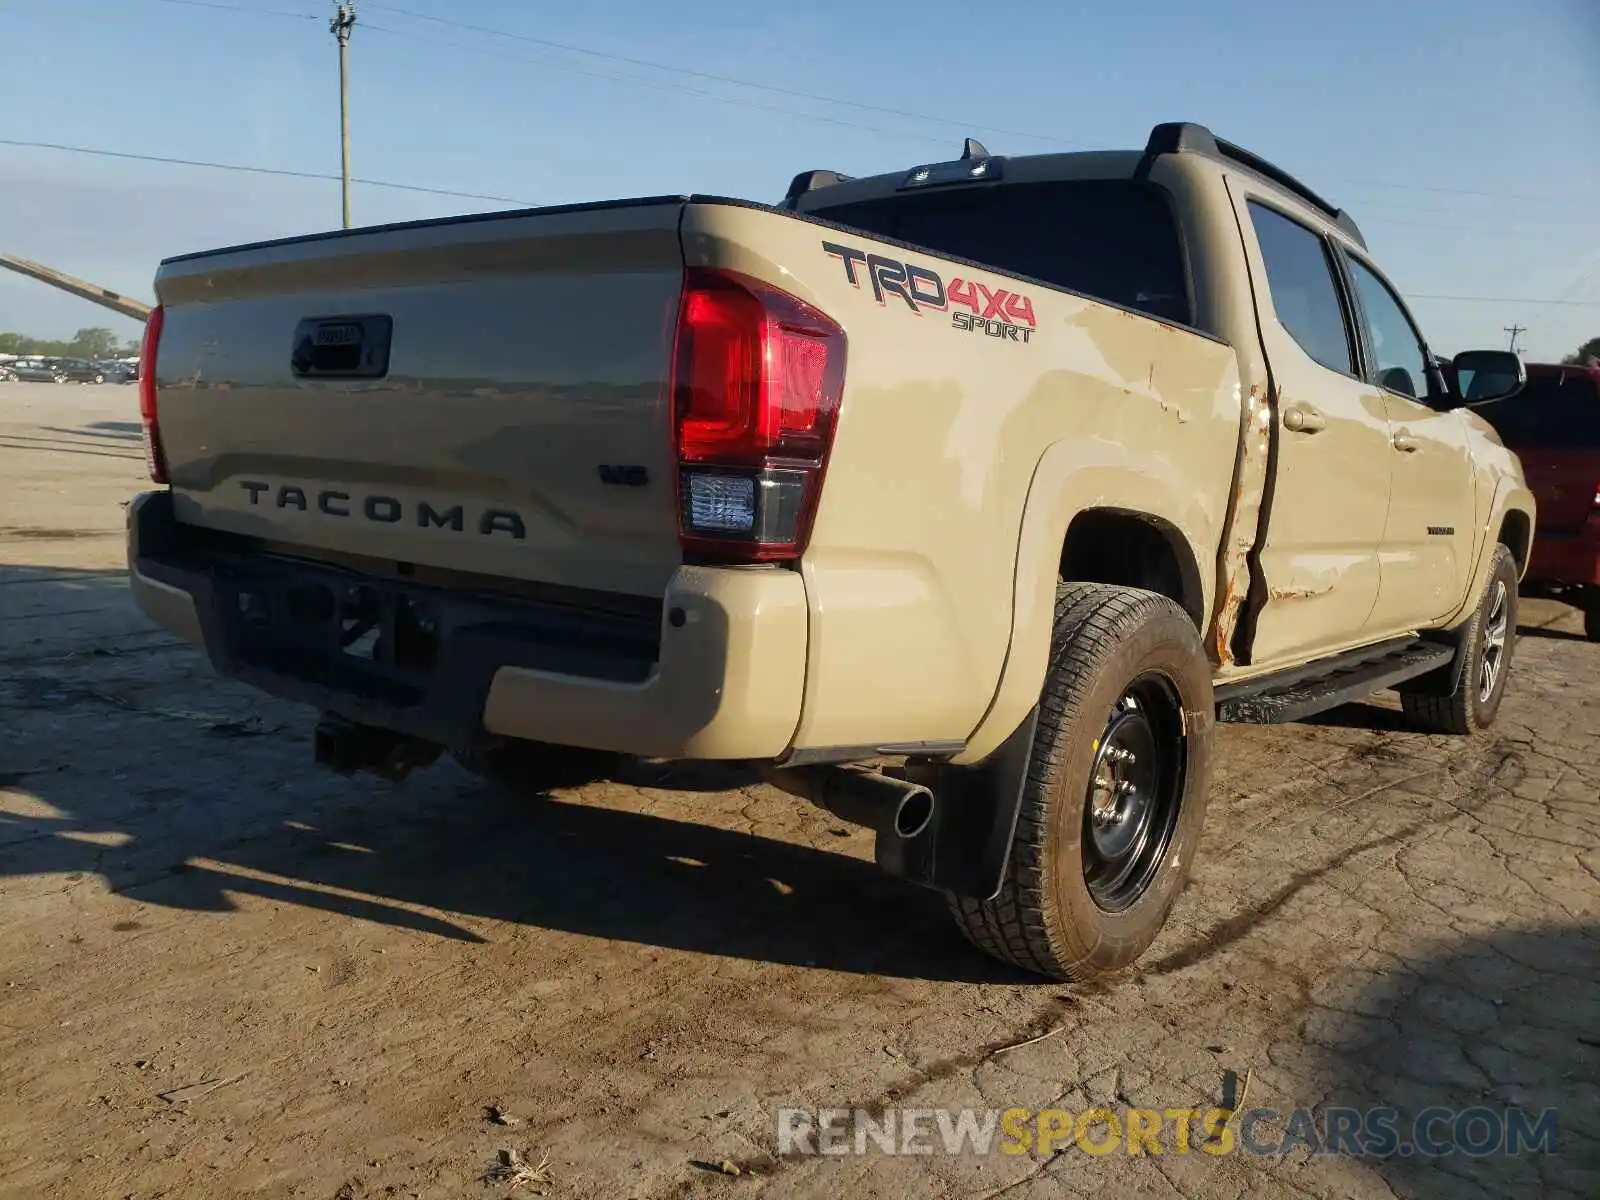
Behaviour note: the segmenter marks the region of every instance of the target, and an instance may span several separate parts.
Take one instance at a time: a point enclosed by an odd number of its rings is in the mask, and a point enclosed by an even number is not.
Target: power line
[[[231,12],[259,16],[274,16],[313,21],[318,21],[323,18],[310,14],[224,3],[213,0],[155,0],[158,2],[189,7]]]
[[[1514,304],[1552,305],[1588,307],[1600,307],[1600,300],[1540,299],[1516,297],[1472,296],[1406,292],[1408,298],[1463,302]]]
[[[1489,228],[1444,224],[1431,221],[1413,220],[1369,214],[1363,209],[1358,210],[1358,224],[1362,226],[1373,225],[1389,225],[1424,229],[1452,235],[1468,234],[1478,237],[1505,237],[1513,239],[1544,240],[1570,239],[1571,235],[1558,229],[1546,229],[1518,228],[1502,225],[1497,228]]]
[[[971,120],[953,118],[856,101],[613,53],[502,29],[465,22],[382,3],[370,3],[367,7],[416,19],[498,38],[505,38],[581,55],[780,95],[968,129],[975,128]],[[1082,141],[983,124],[985,131],[1067,145],[1088,145]]]
[[[1064,137],[989,125],[976,126],[972,121],[872,104],[643,59],[498,28],[460,21],[372,0],[367,7],[493,37],[510,39],[568,52],[777,94],[963,128],[979,128],[985,131],[1070,146],[1087,147],[1090,143]],[[1359,185],[1425,192],[1547,202],[1561,198],[1522,193],[1496,192],[1379,180],[1344,177],[1332,181]]]
[[[811,113],[732,96],[725,96],[663,80],[653,80],[592,70],[567,63],[535,58],[495,48],[445,41],[408,30],[395,29],[363,22],[365,31],[419,41],[433,49],[447,48],[504,58],[590,78],[632,84],[652,90],[682,94],[747,110],[753,109],[900,138],[906,138],[945,145],[948,140],[927,135],[893,130],[818,113]]]
[[[341,175],[153,155],[27,140],[0,138],[0,146],[40,149],[92,156],[246,173],[339,182]],[[372,179],[354,178],[351,182],[367,186],[464,199],[481,200],[531,208],[533,201],[489,194],[480,194]]]
[[[1390,181],[1343,177],[1329,177],[1329,182],[1412,191],[1504,199],[1513,199],[1525,202],[1560,202],[1562,197],[1524,193],[1497,192],[1432,185],[1407,184]]]

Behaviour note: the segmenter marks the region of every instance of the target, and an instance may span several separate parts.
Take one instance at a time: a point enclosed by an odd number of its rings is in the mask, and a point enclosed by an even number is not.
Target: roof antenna
[[[989,157],[989,153],[982,143],[973,138],[969,137],[965,139],[963,151],[961,156],[962,160],[980,159]]]

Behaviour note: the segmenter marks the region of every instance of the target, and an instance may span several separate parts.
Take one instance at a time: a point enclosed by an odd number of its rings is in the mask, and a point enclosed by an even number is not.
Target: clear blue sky
[[[529,0],[361,0],[351,53],[355,175],[544,204],[689,189],[775,200],[795,171],[818,166],[865,173],[953,155],[969,132],[1002,154],[1141,144],[1153,122],[1193,119],[1279,163],[1356,215],[1375,253],[1405,292],[1592,302],[1584,306],[1414,299],[1431,341],[1442,351],[1506,343],[1502,327],[1521,323],[1531,358],[1559,356],[1600,331],[1600,0],[1349,0],[1334,7],[1269,0],[1150,0],[1023,6],[948,0],[811,0],[807,3],[534,3]],[[336,55],[323,0],[73,0],[0,0],[0,137],[330,174],[338,171]],[[0,146],[0,247],[145,298],[156,261],[166,254],[337,225],[338,185]],[[84,325],[135,326],[50,289],[0,272],[0,328],[61,337]],[[489,202],[358,186],[355,220],[369,223],[499,207]],[[742,86],[619,60],[633,59],[916,115],[910,116]],[[423,20],[420,13],[600,52],[584,54]]]

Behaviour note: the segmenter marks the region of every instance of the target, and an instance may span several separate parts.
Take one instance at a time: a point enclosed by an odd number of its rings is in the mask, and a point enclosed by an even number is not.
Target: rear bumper
[[[773,759],[784,754],[798,725],[805,678],[807,611],[803,580],[796,571],[680,567],[659,604],[634,597],[442,589],[270,554],[175,522],[169,493],[152,491],[136,498],[127,515],[130,582],[136,601],[151,620],[205,649],[216,670],[275,695],[452,747],[468,748],[496,735],[652,757]],[[357,656],[339,644],[367,623],[379,646],[376,652]]]
[[[1539,531],[1535,536],[1526,577],[1531,582],[1561,584],[1600,584],[1600,530],[1591,521],[1591,527],[1578,535],[1558,536]]]

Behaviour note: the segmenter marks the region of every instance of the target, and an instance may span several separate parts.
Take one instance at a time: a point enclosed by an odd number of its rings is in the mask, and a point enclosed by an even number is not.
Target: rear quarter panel
[[[1075,513],[1098,506],[1153,515],[1183,535],[1198,567],[1210,612],[1219,543],[1234,480],[1241,407],[1238,366],[1229,346],[1095,301],[830,226],[757,208],[705,203],[687,207],[682,230],[686,262],[743,271],[813,303],[840,323],[848,336],[847,386],[810,547],[803,561],[810,613],[806,693],[796,748],[966,740],[988,712],[1012,644],[1014,609],[1052,588],[1065,530]],[[1035,320],[1026,337],[960,329],[948,292],[955,279],[1027,297]],[[938,277],[946,304],[914,303],[874,285],[869,271],[857,263],[852,283],[843,258],[824,242],[916,266]],[[934,284],[920,275],[922,295],[934,295]],[[1030,513],[1028,544],[1022,547],[1025,510]]]

